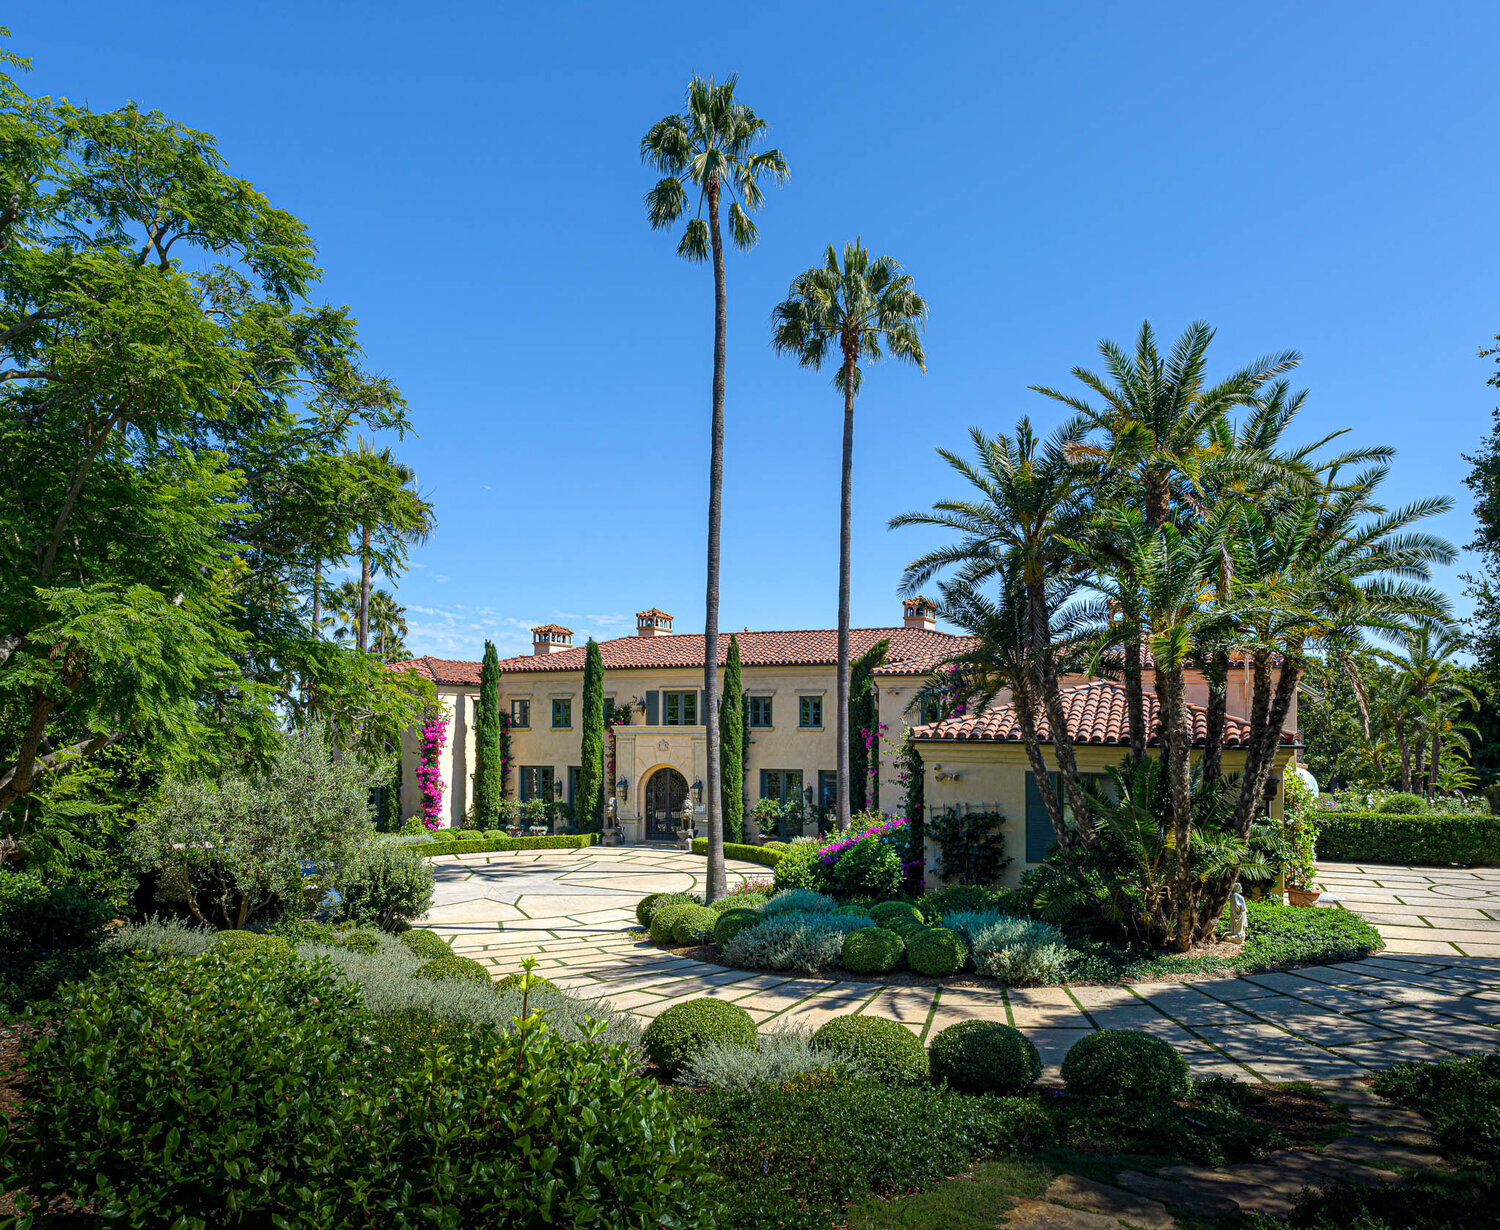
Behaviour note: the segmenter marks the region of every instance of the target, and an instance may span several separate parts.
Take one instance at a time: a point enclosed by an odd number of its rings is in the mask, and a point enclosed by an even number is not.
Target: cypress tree
[[[872,749],[865,747],[866,731],[875,731],[877,720],[876,692],[873,670],[885,660],[890,644],[889,639],[882,639],[852,663],[850,677],[849,728],[850,803],[852,813],[867,810],[875,801],[869,797],[869,779]]]
[[[580,764],[575,821],[578,832],[601,832],[603,825],[604,793],[604,672],[599,645],[590,637],[586,647],[582,700],[583,707]]]
[[[500,679],[497,654],[493,643],[487,640],[481,668],[480,690],[476,718],[476,762],[474,780],[473,823],[477,829],[498,829],[502,824],[501,809],[504,787],[501,763],[501,729],[498,692]]]
[[[732,634],[728,649],[719,718],[721,801],[724,841],[743,842],[745,715],[740,652],[736,636]]]

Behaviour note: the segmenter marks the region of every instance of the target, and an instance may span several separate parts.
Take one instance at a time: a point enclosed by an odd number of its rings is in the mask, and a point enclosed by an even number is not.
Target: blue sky
[[[1353,440],[1397,446],[1390,502],[1447,492],[1459,508],[1435,527],[1461,546],[1473,533],[1461,454],[1477,446],[1497,398],[1476,349],[1500,329],[1495,257],[1497,100],[1493,64],[1500,12],[1495,4],[765,4],[734,6],[278,3],[124,5],[60,0],[10,15],[14,49],[35,59],[27,88],[111,108],[131,98],[216,135],[232,168],[310,224],[327,271],[322,294],[355,309],[370,362],[404,389],[420,436],[401,447],[437,508],[440,527],[396,588],[409,610],[414,651],[476,657],[487,635],[506,653],[525,649],[530,624],[555,620],[600,638],[630,631],[634,610],[654,605],[675,613],[678,631],[701,629],[712,294],[710,271],[684,263],[644,219],[639,140],[651,122],[677,107],[690,71],[741,74],[740,95],[767,119],[793,173],[759,216],[760,246],[729,258],[728,431],[721,628],[830,626],[835,619],[840,404],[827,379],[770,353],[768,317],[793,275],[854,234],[904,263],[931,304],[928,375],[886,364],[868,373],[857,413],[853,616],[857,625],[897,623],[899,570],[931,540],[884,522],[957,490],[933,448],[963,448],[969,425],[1009,430],[1023,412],[1049,427],[1059,416],[1026,386],[1067,383],[1071,365],[1095,365],[1098,338],[1129,340],[1146,317],[1168,338],[1197,317],[1217,325],[1216,372],[1286,346],[1306,355],[1298,383],[1311,389],[1302,437],[1351,426]],[[1457,597],[1460,566],[1440,578]]]

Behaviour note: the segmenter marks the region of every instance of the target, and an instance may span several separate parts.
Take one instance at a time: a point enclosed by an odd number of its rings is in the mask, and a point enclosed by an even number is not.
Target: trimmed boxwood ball
[[[646,895],[638,902],[634,912],[641,927],[649,927],[653,908],[656,902],[666,894],[658,892]]]
[[[881,927],[891,931],[905,939],[909,939],[913,935],[927,928],[928,924],[921,920],[903,915],[899,915],[877,924]]]
[[[400,942],[408,948],[414,955],[430,959],[453,955],[449,944],[434,932],[426,929],[415,928],[402,933],[399,937]]]
[[[544,991],[559,992],[559,988],[542,976],[522,971],[508,975],[497,982],[495,988],[497,993],[504,991],[529,992]]]
[[[926,1081],[929,1071],[928,1055],[918,1038],[901,1024],[885,1018],[851,1015],[833,1018],[813,1033],[813,1043],[851,1060],[871,1078],[884,1084],[914,1086]]]
[[[869,927],[847,933],[843,941],[839,959],[845,968],[855,973],[878,974],[889,972],[899,966],[905,954],[906,946],[901,937],[893,931],[880,927]]]
[[[675,1005],[658,1015],[645,1031],[643,1040],[647,1054],[653,1063],[669,1076],[674,1076],[696,1055],[713,1042],[755,1047],[757,1032],[753,1018],[742,1008],[718,999],[699,998]]]
[[[427,961],[414,972],[416,977],[441,981],[450,979],[468,981],[487,986],[491,983],[489,969],[472,959],[450,954]]]
[[[720,947],[724,947],[741,932],[755,926],[764,921],[764,915],[757,909],[735,907],[726,910],[719,915],[713,930],[713,942]]]
[[[719,917],[718,912],[707,906],[688,906],[672,927],[672,940],[679,945],[696,945],[706,943],[712,937],[715,925]]]
[[[1112,1096],[1129,1095],[1145,1100],[1179,1101],[1187,1097],[1189,1086],[1189,1068],[1184,1058],[1162,1039],[1141,1031],[1103,1030],[1084,1037],[1070,1048],[1061,1063],[1061,1075],[1068,1092],[1084,1096]]]
[[[907,937],[906,943],[908,963],[914,971],[932,977],[945,977],[962,968],[968,957],[967,946],[957,932],[941,927],[931,927],[919,931]]]
[[[285,938],[244,930],[228,930],[217,934],[213,942],[216,949],[228,955],[252,955],[271,954],[294,955],[295,949]]]
[[[868,912],[870,918],[878,925],[884,925],[898,918],[904,917],[920,923],[924,921],[920,912],[910,903],[898,901],[886,901],[871,907]]]
[[[1040,1075],[1042,1066],[1037,1047],[1017,1029],[995,1021],[967,1020],[941,1030],[930,1045],[929,1054],[932,1078],[962,1092],[1007,1094],[1019,1094],[1033,1084]]]
[[[674,903],[657,908],[653,913],[649,926],[650,936],[653,942],[663,945],[673,943],[673,931],[678,920],[686,915],[688,911],[698,908],[691,903]]]

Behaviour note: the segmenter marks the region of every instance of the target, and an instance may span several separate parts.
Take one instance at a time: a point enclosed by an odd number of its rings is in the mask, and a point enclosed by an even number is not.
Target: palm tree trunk
[[[1083,846],[1092,849],[1096,844],[1096,835],[1084,795],[1063,707],[1053,658],[1044,581],[1030,578],[1026,583],[1031,629],[1031,635],[1042,702],[1047,716],[1054,749],[1054,759],[1062,780],[1063,792],[1072,811],[1074,823]]]
[[[369,616],[369,605],[371,582],[371,562],[370,558],[371,538],[371,529],[366,524],[362,532],[361,559],[361,592],[358,631],[358,648],[361,653],[367,652],[368,646]]]
[[[850,594],[852,515],[852,461],[854,426],[854,356],[846,349],[844,367],[844,415],[842,449],[840,546],[838,602],[836,708],[836,807],[838,828],[842,832],[850,827],[850,762],[849,749],[850,663]],[[879,806],[871,800],[868,806]]]
[[[1432,736],[1430,759],[1428,773],[1427,792],[1429,799],[1435,795],[1441,746],[1441,734],[1435,729]]]
[[[705,814],[707,845],[707,879],[705,900],[710,903],[728,893],[721,824],[719,819],[720,795],[718,639],[721,515],[722,501],[727,311],[725,268],[718,205],[718,181],[710,181],[707,190],[715,289],[715,322],[709,488],[704,641],[704,694],[707,780],[705,784]]]
[[[1146,753],[1147,733],[1145,728],[1142,677],[1142,655],[1139,640],[1134,638],[1124,646],[1124,679],[1129,727],[1130,760],[1133,765],[1143,762]]]
[[[1411,756],[1405,729],[1405,723],[1403,717],[1397,715],[1394,722],[1394,729],[1400,755],[1401,772],[1400,777],[1402,792],[1410,793],[1411,785]]]
[[[1229,656],[1227,649],[1215,649],[1205,664],[1208,687],[1208,701],[1206,715],[1206,737],[1202,763],[1202,782],[1205,787],[1218,783],[1222,773],[1222,759],[1223,739],[1227,709],[1227,695]]]
[[[1039,795],[1048,814],[1058,845],[1064,849],[1070,849],[1075,843],[1075,835],[1068,830],[1061,801],[1052,785],[1052,777],[1043,757],[1037,727],[1035,704],[1026,680],[1019,680],[1013,690],[1013,702],[1016,707],[1023,744],[1037,787]]]
[[[1180,953],[1191,949],[1194,932],[1194,918],[1191,864],[1191,786],[1189,776],[1191,733],[1182,668],[1178,665],[1158,676],[1165,688],[1165,695],[1161,696],[1163,752],[1169,759],[1176,867],[1174,895],[1177,919],[1175,947]]]

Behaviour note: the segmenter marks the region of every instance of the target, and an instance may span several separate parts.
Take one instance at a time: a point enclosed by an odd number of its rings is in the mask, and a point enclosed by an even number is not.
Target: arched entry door
[[[671,840],[675,838],[675,831],[681,822],[681,814],[687,795],[687,783],[681,774],[670,768],[660,768],[648,780],[644,795],[646,840]]]

